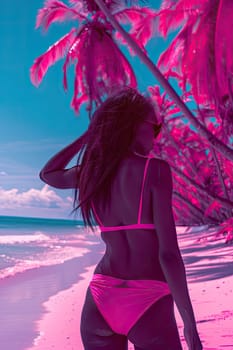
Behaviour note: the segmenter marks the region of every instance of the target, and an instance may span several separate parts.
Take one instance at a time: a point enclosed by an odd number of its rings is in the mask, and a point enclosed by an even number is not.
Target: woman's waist
[[[154,261],[148,264],[144,263],[140,259],[136,262],[123,261],[120,259],[117,261],[108,257],[108,256],[104,255],[103,257],[97,265],[94,271],[94,274],[97,274],[112,277],[117,279],[126,280],[158,280],[166,282],[166,280],[160,265],[159,262]]]

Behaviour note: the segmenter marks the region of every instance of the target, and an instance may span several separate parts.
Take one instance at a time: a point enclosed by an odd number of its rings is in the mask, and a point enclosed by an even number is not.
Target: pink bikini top
[[[150,223],[146,224],[141,223],[142,205],[143,193],[146,176],[149,163],[150,159],[155,157],[150,153],[145,164],[143,179],[141,189],[141,190],[138,213],[138,219],[136,224],[125,225],[117,226],[104,226],[101,221],[94,207],[94,203],[92,201],[92,208],[96,218],[96,220],[100,228],[101,232],[102,232],[131,229],[151,229],[155,230],[155,225]]]

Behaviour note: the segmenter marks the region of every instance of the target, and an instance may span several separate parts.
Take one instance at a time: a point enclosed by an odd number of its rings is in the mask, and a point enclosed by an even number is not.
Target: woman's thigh
[[[128,345],[127,337],[125,336],[114,333],[102,316],[95,304],[89,287],[88,287],[84,304],[82,311],[80,328],[82,341],[84,346],[84,350],[127,350],[127,343]]]
[[[131,329],[128,335],[128,339],[134,344],[136,350],[182,350],[181,344],[178,331],[174,313],[174,302],[171,294],[163,297],[152,305],[141,317]]]

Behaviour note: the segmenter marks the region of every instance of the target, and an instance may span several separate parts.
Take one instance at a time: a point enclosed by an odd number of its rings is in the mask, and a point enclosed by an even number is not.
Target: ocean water
[[[6,278],[29,269],[61,263],[73,258],[81,255],[87,251],[87,245],[86,241],[87,233],[90,234],[84,226],[82,221],[72,220],[20,217],[8,216],[0,216],[0,279]]]
[[[16,274],[21,273],[27,270],[47,266],[59,264],[76,257],[82,256],[86,253],[90,252],[90,248],[95,244],[99,245],[101,241],[99,229],[97,226],[94,232],[87,230],[84,226],[82,221],[74,220],[55,219],[9,216],[0,216],[0,280]],[[180,228],[176,227],[179,234],[179,241],[182,246],[184,226]],[[187,245],[189,243],[185,234]]]

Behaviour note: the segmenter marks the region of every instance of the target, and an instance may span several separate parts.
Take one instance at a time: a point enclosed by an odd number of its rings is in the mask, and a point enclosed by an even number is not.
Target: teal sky
[[[45,3],[41,0],[28,1],[26,6],[15,0],[2,0],[0,16],[0,38],[1,42],[0,61],[1,86],[0,99],[0,215],[14,215],[38,217],[54,217],[67,218],[72,209],[73,195],[73,190],[58,190],[43,183],[39,177],[39,171],[52,156],[77,138],[87,129],[88,119],[84,105],[81,109],[80,115],[76,116],[70,106],[73,89],[73,73],[71,65],[69,72],[69,91],[65,94],[62,84],[62,60],[49,69],[41,85],[37,88],[32,85],[29,76],[29,70],[35,58],[42,54],[56,41],[74,26],[74,22],[52,25],[47,33],[35,29],[35,21],[37,12]],[[138,87],[141,92],[145,92],[148,86],[158,83],[146,67],[136,58],[132,58],[126,49],[120,46],[134,68],[138,81]],[[147,46],[149,56],[155,61],[161,52],[166,47],[162,39],[153,39]],[[150,7],[157,8],[161,2],[155,0],[148,3]],[[72,166],[77,162],[75,157],[68,166]]]

